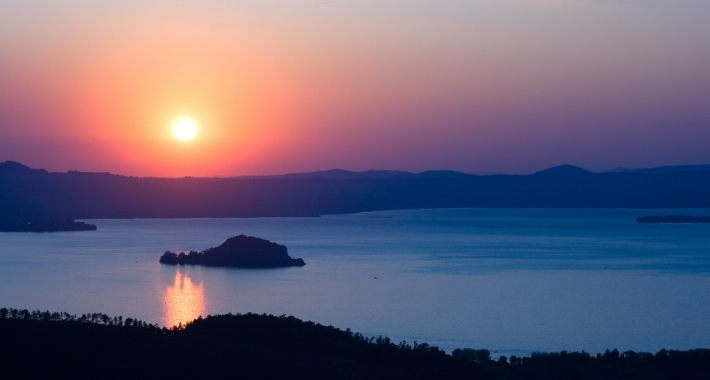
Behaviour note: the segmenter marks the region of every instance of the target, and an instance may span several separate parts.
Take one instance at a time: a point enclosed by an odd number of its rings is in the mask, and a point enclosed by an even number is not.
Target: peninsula
[[[636,219],[636,223],[710,223],[710,216],[695,216],[673,215],[667,216],[648,216],[640,217]]]
[[[182,252],[178,253],[167,251],[161,256],[159,262],[163,264],[180,265],[198,265],[220,267],[265,268],[272,268],[298,266],[304,266],[306,262],[302,258],[294,259],[289,256],[285,246],[262,239],[243,235],[228,238],[222,245],[201,252],[191,251],[187,254]]]
[[[94,225],[69,219],[70,220],[36,220],[32,221],[10,220],[0,220],[0,232],[56,232],[79,231],[94,231],[98,228]]]

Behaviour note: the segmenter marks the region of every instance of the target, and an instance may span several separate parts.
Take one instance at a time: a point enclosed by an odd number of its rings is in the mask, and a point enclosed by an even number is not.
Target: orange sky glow
[[[343,168],[352,170],[389,169],[410,170],[450,169],[468,172],[530,172],[566,162],[597,170],[616,168],[708,162],[710,76],[705,67],[710,54],[706,46],[710,31],[703,14],[710,16],[710,7],[683,0],[674,7],[636,2],[485,0],[470,3],[390,0],[384,2],[339,0],[328,6],[279,0],[239,4],[181,1],[171,4],[155,1],[105,5],[81,0],[52,3],[32,0],[22,4],[0,4],[0,52],[0,82],[0,160],[13,160],[54,171],[79,170],[142,176],[223,176],[274,174]],[[180,141],[171,134],[172,124],[182,118],[193,120],[200,130],[194,140]]]

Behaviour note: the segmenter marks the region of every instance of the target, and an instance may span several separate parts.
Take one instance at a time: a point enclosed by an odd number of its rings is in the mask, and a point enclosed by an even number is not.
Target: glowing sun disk
[[[196,125],[193,121],[186,119],[181,119],[174,123],[173,128],[173,133],[175,137],[181,140],[186,141],[194,138],[197,133],[197,129]]]

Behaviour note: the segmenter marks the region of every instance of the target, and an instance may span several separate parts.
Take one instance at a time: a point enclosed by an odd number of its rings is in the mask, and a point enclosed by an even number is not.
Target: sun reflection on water
[[[164,301],[164,310],[163,321],[165,326],[170,327],[178,325],[180,323],[184,324],[193,320],[205,314],[205,301],[203,283],[194,283],[188,275],[177,270],[175,274],[173,285],[168,287],[165,292]]]

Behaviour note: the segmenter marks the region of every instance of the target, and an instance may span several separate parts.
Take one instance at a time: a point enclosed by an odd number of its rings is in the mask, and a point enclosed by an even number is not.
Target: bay
[[[88,220],[99,228],[93,232],[37,233],[0,233],[0,306],[77,313],[98,312],[135,318],[167,326],[190,320],[200,315],[249,312],[293,315],[302,319],[361,332],[368,336],[388,336],[396,341],[426,342],[449,351],[457,347],[489,348],[495,355],[525,355],[535,351],[585,350],[594,353],[608,349],[648,351],[710,347],[710,224],[635,224],[637,215],[709,215],[710,210],[542,209],[439,209],[392,211],[302,218]],[[178,267],[158,264],[158,257],[165,251],[204,250],[238,234],[256,236],[288,246],[290,256],[306,260],[305,268],[251,270],[230,268]]]

